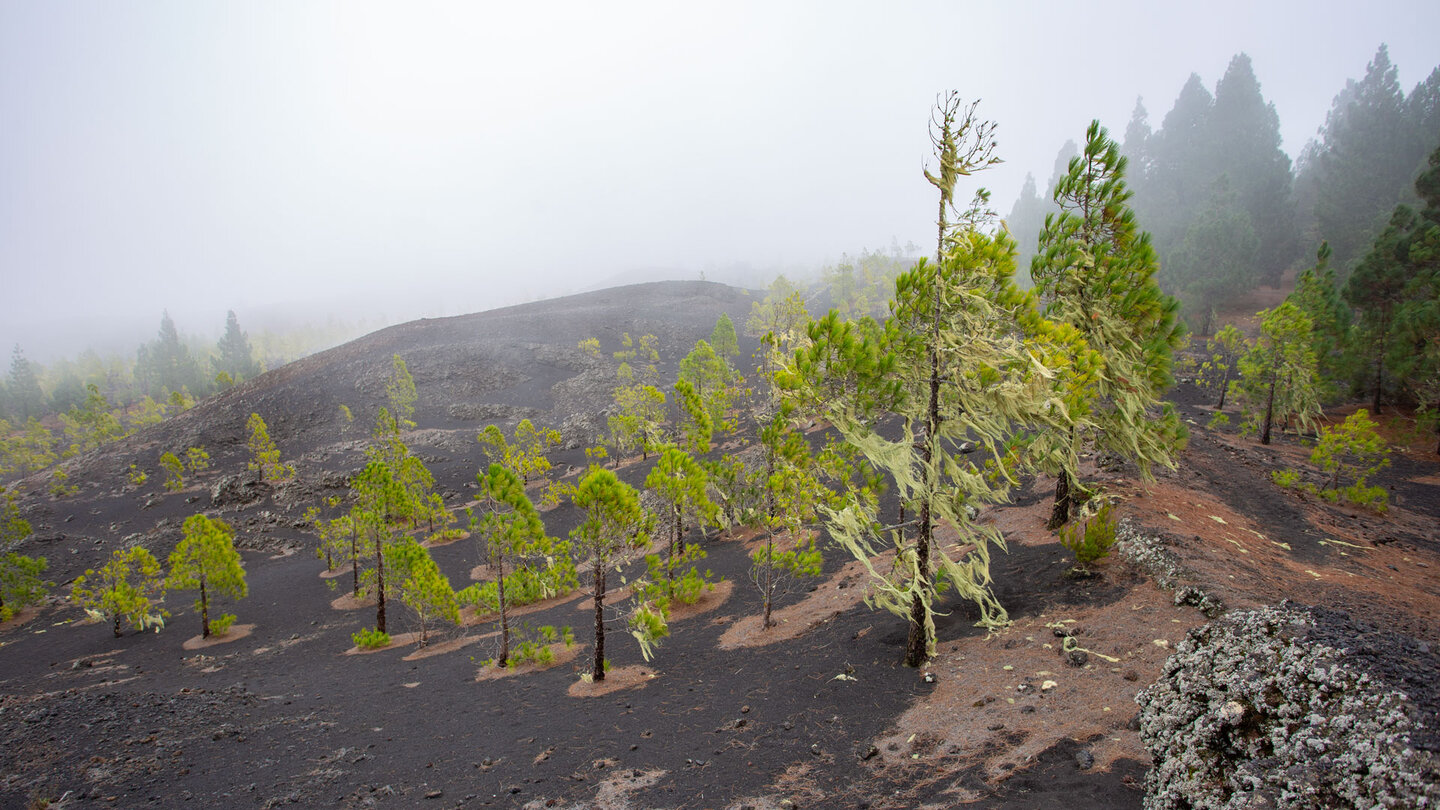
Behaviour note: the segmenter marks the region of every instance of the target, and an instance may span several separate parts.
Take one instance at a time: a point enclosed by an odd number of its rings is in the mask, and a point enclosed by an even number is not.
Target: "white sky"
[[[1234,54],[1248,51],[1265,95],[1279,110],[1287,150],[1293,157],[1323,122],[1334,95],[1386,42],[1407,92],[1440,61],[1440,3],[1205,2],[1184,7],[1171,3],[588,3],[0,2],[0,350],[19,342],[33,359],[75,353],[92,340],[114,339],[125,352],[154,334],[164,307],[186,332],[219,334],[227,308],[252,330],[276,313],[304,308],[313,318],[458,314],[637,277],[721,277],[738,262],[762,269],[814,267],[848,252],[932,239],[934,196],[919,172],[927,156],[926,119],[936,92],[956,88],[997,124],[1003,165],[981,177],[1003,214],[1029,170],[1044,184],[1059,146],[1097,117],[1119,137],[1141,95],[1157,128],[1191,71],[1212,88]]]

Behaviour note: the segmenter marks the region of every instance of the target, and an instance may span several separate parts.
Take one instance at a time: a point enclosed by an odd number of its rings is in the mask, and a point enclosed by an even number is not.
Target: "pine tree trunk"
[[[117,613],[114,618],[113,623],[113,631],[114,637],[118,638],[122,636],[121,627],[121,616]]]
[[[358,527],[352,522],[352,541],[351,546],[352,568],[352,582],[353,586],[352,593],[358,601],[360,594],[358,580]]]
[[[377,550],[376,554],[377,574],[377,631],[383,633],[387,632],[386,627],[385,600],[385,580],[383,562],[383,541],[377,536],[376,541]]]
[[[1219,401],[1217,405],[1217,411],[1223,411],[1228,387],[1228,382],[1230,374],[1230,366],[1227,365],[1224,372],[1221,383],[1221,388]]]
[[[504,576],[504,554],[497,554],[497,582],[500,630],[502,646],[498,666],[502,668],[508,666],[509,646],[509,635]]]
[[[1384,365],[1382,352],[1377,352],[1376,365],[1376,369],[1372,401],[1372,413],[1377,416],[1381,413],[1381,391],[1383,383],[1383,369]],[[1383,342],[1381,345],[1383,350]]]
[[[605,592],[605,571],[600,561],[600,556],[597,552],[596,561],[594,567],[594,619],[595,647],[594,660],[592,668],[592,681],[597,682],[603,681],[605,677],[604,662],[604,639],[603,603]]]
[[[918,667],[923,666],[927,659],[927,634],[925,622],[925,609],[921,594],[917,593],[912,598],[911,611],[909,619],[909,630],[904,665],[910,667]]]
[[[774,587],[773,566],[773,532],[767,529],[766,560],[764,589],[764,611],[762,629],[768,629],[774,625],[772,618],[772,608]]]
[[[1272,372],[1272,378],[1268,393],[1262,433],[1260,441],[1261,445],[1269,445],[1271,438],[1271,432],[1273,420],[1273,410],[1277,379],[1277,375]]]
[[[673,599],[673,581],[675,549],[681,533],[681,511],[678,503],[674,506],[673,523],[670,542],[667,554],[667,569],[666,573],[667,585],[667,595]]]
[[[210,626],[208,612],[208,603],[205,578],[202,572],[199,579],[199,583],[202,623],[202,638],[208,638],[210,635]]]
[[[1046,525],[1047,530],[1054,531],[1068,523],[1073,504],[1073,484],[1072,477],[1068,470],[1062,470],[1057,478],[1054,501],[1051,515]]]

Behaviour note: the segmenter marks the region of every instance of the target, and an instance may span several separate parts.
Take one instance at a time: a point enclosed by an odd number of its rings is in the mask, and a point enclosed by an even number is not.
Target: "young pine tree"
[[[592,680],[601,681],[605,676],[604,646],[605,642],[604,607],[607,574],[621,563],[627,550],[643,548],[648,541],[647,530],[650,519],[640,504],[638,493],[607,469],[593,468],[578,483],[573,496],[576,507],[582,511],[582,520],[570,534],[581,558],[588,558],[591,568],[594,611],[594,655],[591,673]]]
[[[666,531],[668,542],[665,567],[666,586],[669,594],[673,596],[673,580],[675,572],[677,547],[681,547],[687,528],[687,520],[703,527],[716,521],[719,508],[708,498],[706,473],[689,454],[672,446],[663,451],[645,481],[645,486],[657,494],[668,510]],[[696,546],[682,549],[681,562],[703,557],[704,552]]]
[[[233,544],[233,530],[223,521],[211,519],[203,515],[195,515],[186,519],[183,527],[184,537],[169,557],[169,575],[165,583],[170,590],[197,590],[198,594],[195,605],[201,616],[203,638],[208,638],[212,633],[211,605],[214,597],[221,596],[237,600],[249,594],[242,562]],[[223,623],[228,627],[231,616]]]
[[[1159,264],[1148,235],[1140,230],[1128,202],[1131,196],[1125,182],[1126,160],[1097,120],[1088,127],[1085,147],[1053,191],[1060,213],[1047,215],[1038,253],[1032,261],[1031,274],[1046,305],[1045,316],[1074,327],[1102,360],[1086,418],[1076,423],[1070,433],[1070,463],[1058,471],[1055,504],[1049,526],[1055,529],[1069,520],[1081,486],[1071,473],[1082,450],[1088,446],[1119,455],[1137,463],[1145,476],[1155,462],[1171,467],[1186,435],[1177,413],[1160,398],[1171,383],[1172,354],[1183,338],[1175,301],[1162,293],[1155,277]]]
[[[397,584],[401,601],[414,612],[420,627],[420,647],[428,644],[430,630],[439,619],[458,625],[460,620],[458,600],[449,580],[441,571],[427,549],[410,537],[405,537],[399,541],[388,544],[384,552],[390,563],[390,575]]]
[[[141,630],[153,627],[158,632],[169,612],[158,606],[164,599],[164,579],[160,564],[150,552],[140,545],[127,549],[116,549],[107,563],[98,570],[88,570],[71,584],[71,599],[95,620],[110,622],[115,638],[122,635],[122,620]]]
[[[991,222],[983,189],[964,213],[952,210],[955,181],[993,162],[993,125],[978,120],[952,93],[937,111],[933,134],[941,172],[926,177],[941,190],[940,262],[923,261],[897,278],[889,317],[883,328],[868,319],[844,321],[835,310],[810,325],[808,348],[798,351],[780,378],[805,406],[822,414],[871,465],[889,476],[910,519],[882,529],[873,503],[854,498],[842,509],[825,509],[831,536],[867,567],[872,581],[870,603],[907,618],[910,626],[904,663],[917,667],[934,655],[937,575],[945,575],[960,597],[976,603],[984,626],[1002,626],[1008,619],[992,592],[989,564],[992,547],[1003,547],[1003,538],[995,529],[975,524],[971,508],[1004,499],[1014,481],[1008,469],[1015,459],[1007,444],[1017,430],[1068,425],[1077,395],[1060,384],[1070,385],[1072,358],[1086,353],[1075,331],[1035,317],[1033,299],[1014,288],[1015,246],[1005,233],[982,230]],[[875,566],[880,538],[887,537],[896,557],[890,566]],[[900,437],[892,439],[873,430],[889,414],[899,425]],[[936,543],[936,527],[946,524],[956,536],[954,543]],[[974,443],[976,463],[961,451],[966,442]]]
[[[471,518],[472,533],[480,547],[482,559],[487,560],[495,570],[498,590],[498,609],[501,644],[501,652],[497,659],[497,666],[506,667],[510,654],[510,631],[506,590],[507,566],[514,571],[517,560],[535,547],[548,545],[544,527],[538,512],[526,493],[524,483],[514,470],[493,462],[487,470],[477,474],[480,491],[479,515]]]
[[[248,465],[250,470],[259,472],[261,480],[278,481],[289,477],[294,474],[294,469],[282,463],[279,449],[270,437],[266,423],[257,413],[252,413],[247,422],[247,432],[249,437],[247,443],[252,458]]]
[[[1303,427],[1311,427],[1320,411],[1315,354],[1311,338],[1311,321],[1301,310],[1287,300],[1275,308],[1261,313],[1261,333],[1238,362],[1240,376],[1233,389],[1241,401],[1248,431],[1259,431],[1261,444],[1269,445],[1273,425],[1277,417],[1288,424],[1293,420]]]

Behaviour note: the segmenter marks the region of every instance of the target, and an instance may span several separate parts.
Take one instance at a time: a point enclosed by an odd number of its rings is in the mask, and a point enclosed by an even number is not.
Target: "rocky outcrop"
[[[1435,678],[1440,661],[1427,644],[1355,622],[1345,613],[1289,604],[1235,612],[1192,631],[1167,662],[1161,679],[1138,694],[1141,739],[1153,756],[1145,803],[1148,810],[1298,808],[1411,808],[1440,806],[1440,687]]]

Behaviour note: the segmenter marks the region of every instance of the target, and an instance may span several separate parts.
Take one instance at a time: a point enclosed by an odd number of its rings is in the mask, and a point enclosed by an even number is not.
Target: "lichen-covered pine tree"
[[[1049,319],[1074,326],[1103,363],[1085,415],[1067,435],[1050,434],[1036,448],[1057,478],[1055,503],[1049,525],[1053,529],[1065,524],[1083,497],[1080,483],[1072,471],[1081,452],[1089,448],[1116,454],[1135,462],[1146,477],[1155,463],[1171,466],[1187,435],[1175,409],[1159,399],[1172,382],[1172,354],[1183,337],[1177,302],[1162,292],[1155,278],[1160,264],[1147,233],[1141,231],[1128,202],[1132,194],[1125,184],[1126,161],[1118,146],[1096,120],[1088,127],[1084,151],[1070,161],[1067,174],[1057,182],[1053,197],[1061,211],[1047,216],[1030,269]],[[1070,462],[1056,466],[1054,459],[1069,456]]]
[[[1033,298],[1013,285],[1016,246],[1003,229],[995,229],[983,188],[965,212],[952,206],[957,179],[994,163],[993,125],[975,118],[975,105],[963,106],[953,92],[941,101],[931,123],[940,172],[926,176],[941,192],[938,261],[924,261],[897,278],[889,317],[882,326],[869,318],[846,322],[833,310],[810,327],[808,344],[779,376],[792,397],[830,421],[851,446],[892,481],[909,520],[882,527],[874,500],[853,499],[842,508],[823,508],[832,537],[866,567],[871,579],[869,602],[906,618],[910,625],[904,663],[918,667],[935,654],[936,577],[947,577],[959,597],[976,603],[985,627],[1005,625],[1007,614],[994,596],[989,566],[992,549],[1005,544],[998,530],[975,523],[973,508],[1004,500],[1014,483],[1012,441],[1017,432],[1068,429],[1075,392],[1086,385],[1071,385],[1072,365],[1083,378],[1089,355],[1075,330],[1037,317]],[[954,535],[941,544],[935,537],[941,525]]]

